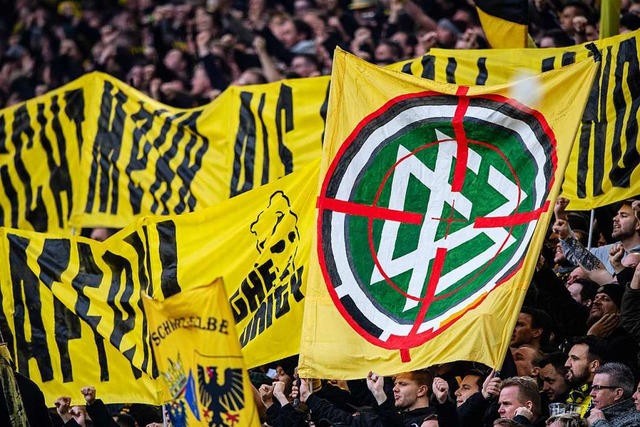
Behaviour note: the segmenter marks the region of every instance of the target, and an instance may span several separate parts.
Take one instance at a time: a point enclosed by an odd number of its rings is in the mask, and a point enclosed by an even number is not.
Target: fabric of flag
[[[40,385],[49,404],[62,394],[81,401],[80,388],[87,384],[99,385],[100,397],[106,402],[130,401],[158,403],[157,382],[158,370],[153,361],[141,298],[143,292],[159,300],[209,284],[219,277],[224,279],[235,325],[248,367],[258,366],[298,353],[313,228],[315,199],[320,158],[313,162],[281,179],[228,200],[213,207],[189,214],[141,218],[102,243],[81,237],[69,237],[23,230],[0,229],[0,290],[2,298],[0,325],[19,371]]]
[[[300,376],[311,378],[364,378],[370,370],[386,375],[457,360],[472,360],[496,367],[502,362],[542,244],[574,138],[597,66],[592,59],[508,85],[492,87],[466,87],[428,81],[376,67],[339,50],[335,55],[321,171],[322,183],[317,202],[316,249],[312,254],[302,333]]]
[[[528,2],[525,0],[476,0],[475,5],[487,40],[492,48],[523,48],[528,46]]]
[[[191,289],[172,296],[162,301],[142,298],[149,327],[154,357],[165,386],[163,400],[173,426],[232,427],[260,426],[251,386],[234,326],[234,322],[222,280],[218,280],[210,285]]]

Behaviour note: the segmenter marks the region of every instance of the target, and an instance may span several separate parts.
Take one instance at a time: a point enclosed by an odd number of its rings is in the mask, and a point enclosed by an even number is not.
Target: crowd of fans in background
[[[3,0],[0,18],[0,108],[12,105],[54,89],[88,72],[101,71],[116,77],[166,104],[186,108],[208,103],[229,85],[259,84],[288,78],[330,75],[333,51],[338,46],[376,64],[384,65],[421,56],[434,47],[457,49],[489,48],[471,0],[94,0],[61,1],[55,0]],[[530,5],[530,32],[539,47],[561,47],[598,39],[598,9],[589,1],[531,0]],[[623,0],[620,32],[640,28],[640,0]]]
[[[432,48],[473,49],[489,48],[471,0],[184,0],[174,1],[130,0],[90,0],[72,1],[0,0],[0,108],[12,105],[54,89],[90,71],[102,71],[120,79],[157,100],[176,107],[188,108],[209,103],[230,85],[260,84],[290,78],[329,75],[334,47],[340,47],[374,63],[384,65],[424,55]],[[433,367],[426,373],[413,373],[387,380],[372,374],[361,381],[340,382],[324,380],[311,387],[304,380],[294,387],[294,361],[284,361],[251,373],[263,419],[275,427],[305,425],[309,422],[292,404],[301,402],[323,417],[314,419],[318,425],[431,425],[468,427],[498,425],[609,426],[640,425],[640,400],[634,406],[632,395],[639,378],[638,351],[640,321],[640,270],[634,270],[640,249],[640,203],[626,203],[599,222],[599,231],[593,232],[594,257],[584,249],[591,225],[582,215],[567,213],[561,201],[556,207],[556,220],[514,332],[503,371],[499,374],[476,364],[464,362]],[[597,39],[599,16],[593,1],[531,0],[530,5],[530,33],[539,47],[562,47]],[[405,416],[401,424],[385,424],[375,410],[370,414],[366,408],[378,408],[391,401],[404,412],[422,417],[417,424]],[[622,0],[620,32],[640,29],[640,0]],[[85,415],[63,398],[52,413],[57,423],[89,425]],[[448,403],[458,407],[453,413],[442,410],[414,412],[416,403],[437,408]],[[549,403],[560,403],[568,414],[549,414]],[[139,419],[139,425],[163,419],[157,407],[151,418]],[[121,415],[119,425],[133,425],[130,415]],[[93,388],[86,403],[89,409],[96,398]]]

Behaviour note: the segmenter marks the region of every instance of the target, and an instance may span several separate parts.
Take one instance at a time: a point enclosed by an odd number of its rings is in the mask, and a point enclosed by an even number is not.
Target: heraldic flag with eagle
[[[260,426],[248,376],[246,372],[232,314],[224,288],[224,282],[220,279],[209,285],[193,288],[176,294],[162,301],[144,297],[143,301],[147,317],[154,356],[164,385],[165,412],[169,413],[172,425],[176,427],[245,427]]]

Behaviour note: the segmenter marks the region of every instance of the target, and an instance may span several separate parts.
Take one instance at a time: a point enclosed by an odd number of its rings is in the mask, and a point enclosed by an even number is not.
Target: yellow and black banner
[[[31,230],[71,233],[72,228],[100,226],[122,228],[144,215],[155,214],[164,215],[185,213],[215,205],[229,198],[278,179],[304,166],[319,156],[324,125],[328,78],[302,79],[248,87],[231,87],[212,103],[200,108],[182,110],[163,105],[114,78],[101,73],[91,73],[61,88],[0,112],[0,224],[7,227]]]
[[[208,207],[282,177],[320,157],[328,97],[329,77],[289,80],[262,85],[230,88],[211,104],[191,110],[182,110],[163,105],[106,74],[92,73],[45,95],[0,111],[0,224],[13,228],[71,233],[74,228],[101,226],[121,228],[143,215],[156,214],[166,215],[185,213]],[[432,49],[428,55],[414,60],[392,65],[392,69],[437,81],[469,85],[497,85],[567,65],[594,54],[602,57],[599,73],[593,85],[563,186],[563,195],[571,200],[573,209],[589,209],[618,201],[638,192],[630,184],[640,179],[640,155],[637,147],[640,89],[640,61],[638,57],[638,31],[598,41],[591,50],[585,45],[554,49],[477,50],[469,51]]]
[[[158,368],[153,359],[149,329],[141,298],[143,293],[162,300],[186,290],[212,283],[219,277],[223,278],[247,367],[256,366],[298,353],[300,329],[292,326],[301,324],[307,277],[315,194],[317,186],[318,161],[279,180],[212,207],[187,215],[144,217],[103,242],[77,237],[60,236],[21,230],[2,229],[0,236],[0,294],[2,305],[0,327],[19,370],[41,385],[49,403],[62,394],[81,399],[80,388],[88,384],[96,386],[105,402],[131,401],[161,403],[159,388],[153,379],[158,377]],[[205,327],[226,329],[234,327],[227,319]]]

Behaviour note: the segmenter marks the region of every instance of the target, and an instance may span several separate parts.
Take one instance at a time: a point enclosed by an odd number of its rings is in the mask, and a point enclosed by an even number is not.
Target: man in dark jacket
[[[384,377],[370,372],[367,378],[367,385],[376,401],[371,414],[367,413],[354,416],[349,420],[342,416],[338,419],[334,408],[327,402],[311,394],[307,382],[302,379],[300,387],[300,399],[308,405],[314,417],[326,418],[333,422],[342,421],[349,421],[347,425],[369,425],[387,427],[420,427],[426,419],[430,419],[437,415],[438,422],[440,427],[457,427],[457,415],[455,404],[448,399],[448,383],[440,378],[434,378],[433,383],[433,391],[437,404],[433,407],[429,406],[430,399],[429,388],[432,376],[427,370],[419,370],[400,374],[394,376],[393,403],[384,391]]]
[[[632,396],[634,389],[634,385],[632,371],[622,363],[606,363],[596,371],[591,391],[594,406],[591,410],[588,420],[590,426],[597,427],[617,427],[636,426],[640,425],[640,412],[636,411],[635,405]]]

